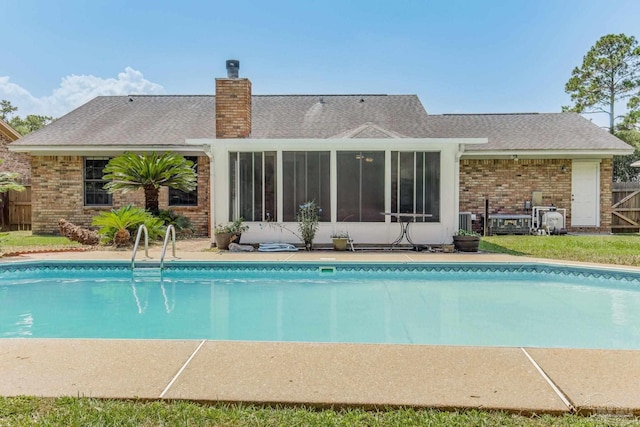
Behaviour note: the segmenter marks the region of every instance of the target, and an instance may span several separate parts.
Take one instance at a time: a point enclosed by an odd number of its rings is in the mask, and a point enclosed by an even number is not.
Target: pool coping
[[[5,379],[0,384],[0,396],[30,395],[46,397],[71,396],[123,399],[180,399],[209,402],[234,402],[328,406],[392,407],[397,406],[429,407],[444,409],[475,408],[502,410],[517,413],[600,413],[640,416],[640,350],[604,350],[408,345],[166,340],[143,340],[23,339],[0,339],[0,371]],[[204,252],[196,246],[184,246],[177,254],[184,260],[194,261],[337,262],[475,262],[540,263],[558,265],[594,266],[615,270],[640,272],[640,269],[582,263],[570,263],[494,254],[439,254],[403,251],[340,253],[329,251],[282,253],[248,253]],[[112,251],[66,252],[29,254],[0,261],[13,263],[25,260],[130,260],[130,252]],[[160,248],[151,248],[150,255],[158,258]]]

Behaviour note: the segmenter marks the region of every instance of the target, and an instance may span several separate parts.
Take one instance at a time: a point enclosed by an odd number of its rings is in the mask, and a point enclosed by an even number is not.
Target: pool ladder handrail
[[[170,235],[171,235],[172,245],[172,254],[173,258],[177,258],[176,253],[176,236],[175,227],[170,224],[167,228],[165,235],[163,246],[160,259],[160,270],[163,270],[164,259]]]
[[[133,270],[135,266],[135,259],[138,248],[140,243],[140,239],[143,231],[144,231],[145,241],[144,239],[145,249],[145,256],[147,259],[149,258],[148,247],[149,246],[148,241],[149,240],[147,227],[143,224],[141,224],[138,229],[136,239],[133,250],[132,254],[131,263],[131,269]]]

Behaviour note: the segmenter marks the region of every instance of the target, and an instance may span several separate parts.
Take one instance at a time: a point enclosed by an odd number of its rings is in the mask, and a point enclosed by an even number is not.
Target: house
[[[12,152],[8,149],[10,143],[17,140],[21,137],[19,133],[12,128],[8,123],[1,119],[0,120],[0,159],[2,159],[2,163],[0,165],[0,171],[18,173],[21,181],[28,182],[30,178],[30,161],[29,154]]]
[[[199,235],[210,235],[214,226],[242,216],[250,227],[242,241],[258,242],[298,240],[286,229],[296,231],[295,215],[299,205],[314,199],[323,210],[316,243],[328,243],[332,232],[347,230],[357,243],[385,244],[395,241],[402,225],[386,211],[417,214],[409,232],[415,243],[449,243],[459,224],[459,212],[472,212],[478,221],[489,213],[523,213],[534,202],[566,208],[569,229],[606,231],[610,225],[612,156],[631,154],[631,147],[576,114],[428,115],[416,95],[252,95],[251,80],[238,77],[239,62],[228,60],[226,78],[216,78],[215,96],[99,96],[44,128],[11,144],[11,151],[31,154],[34,233],[54,233],[60,217],[81,225],[89,225],[92,217],[101,211],[133,202],[142,205],[143,193],[109,195],[103,190],[102,169],[110,158],[124,152],[173,151],[197,161],[198,188],[190,194],[165,189],[160,196],[161,208],[170,208],[191,218]]]

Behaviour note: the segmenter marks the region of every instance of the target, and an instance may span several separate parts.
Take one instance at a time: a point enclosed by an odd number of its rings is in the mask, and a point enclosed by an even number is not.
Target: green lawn
[[[32,235],[31,231],[14,231],[8,232],[0,233],[0,252],[16,252],[33,250],[73,248],[83,246],[78,243],[71,241],[65,237],[57,236],[42,236]]]
[[[554,236],[498,236],[482,237],[480,244],[480,251],[517,255],[521,255],[558,260],[568,260],[634,266],[640,266],[640,235],[576,235]]]
[[[426,409],[384,409],[367,411],[362,409],[318,409],[298,407],[270,407],[235,404],[201,404],[190,402],[153,402],[101,400],[86,398],[63,398],[51,399],[26,397],[0,398],[0,426],[140,426],[396,426],[400,427],[411,426],[627,426],[638,425],[636,420],[619,417],[615,418],[601,416],[583,417],[573,415],[557,416],[525,416],[477,410],[461,411],[441,411]]]

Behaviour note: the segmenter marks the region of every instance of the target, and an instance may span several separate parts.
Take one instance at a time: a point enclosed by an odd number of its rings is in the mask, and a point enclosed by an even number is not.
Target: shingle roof
[[[19,145],[182,145],[185,139],[215,138],[215,96],[108,96],[96,98],[59,119],[42,129],[21,139]],[[252,100],[252,129],[251,138],[267,139],[280,138],[327,138],[356,129],[367,123],[371,123],[383,129],[408,137],[419,137],[423,134],[422,121],[426,113],[416,95],[329,95],[267,96],[253,95]]]
[[[474,114],[452,115],[429,115],[427,121],[429,134],[441,137],[458,137],[462,138],[483,137],[488,138],[488,144],[472,145],[466,146],[467,151],[508,150],[609,150],[628,149],[630,146],[576,113],[525,113],[523,114]]]
[[[107,146],[112,145],[184,145],[185,138],[204,138],[215,137],[215,97],[211,96],[101,96],[90,101],[41,129],[22,138],[16,145],[68,146],[79,145]]]
[[[413,95],[292,95],[288,96],[254,96],[252,112],[252,138],[333,138],[357,129],[366,124],[371,124],[388,131],[408,137],[420,137],[424,134],[423,123],[426,112],[417,96]]]
[[[630,146],[575,113],[428,115],[416,95],[253,95],[252,100],[252,139],[280,139],[307,138],[311,139],[368,137],[372,138],[395,137],[424,138],[488,138],[488,144],[469,145],[466,151],[510,150],[627,150]],[[135,95],[97,97],[42,129],[15,142],[15,146],[128,146],[180,146],[185,144],[185,139],[215,138],[215,95],[192,96],[168,95],[161,96]]]

